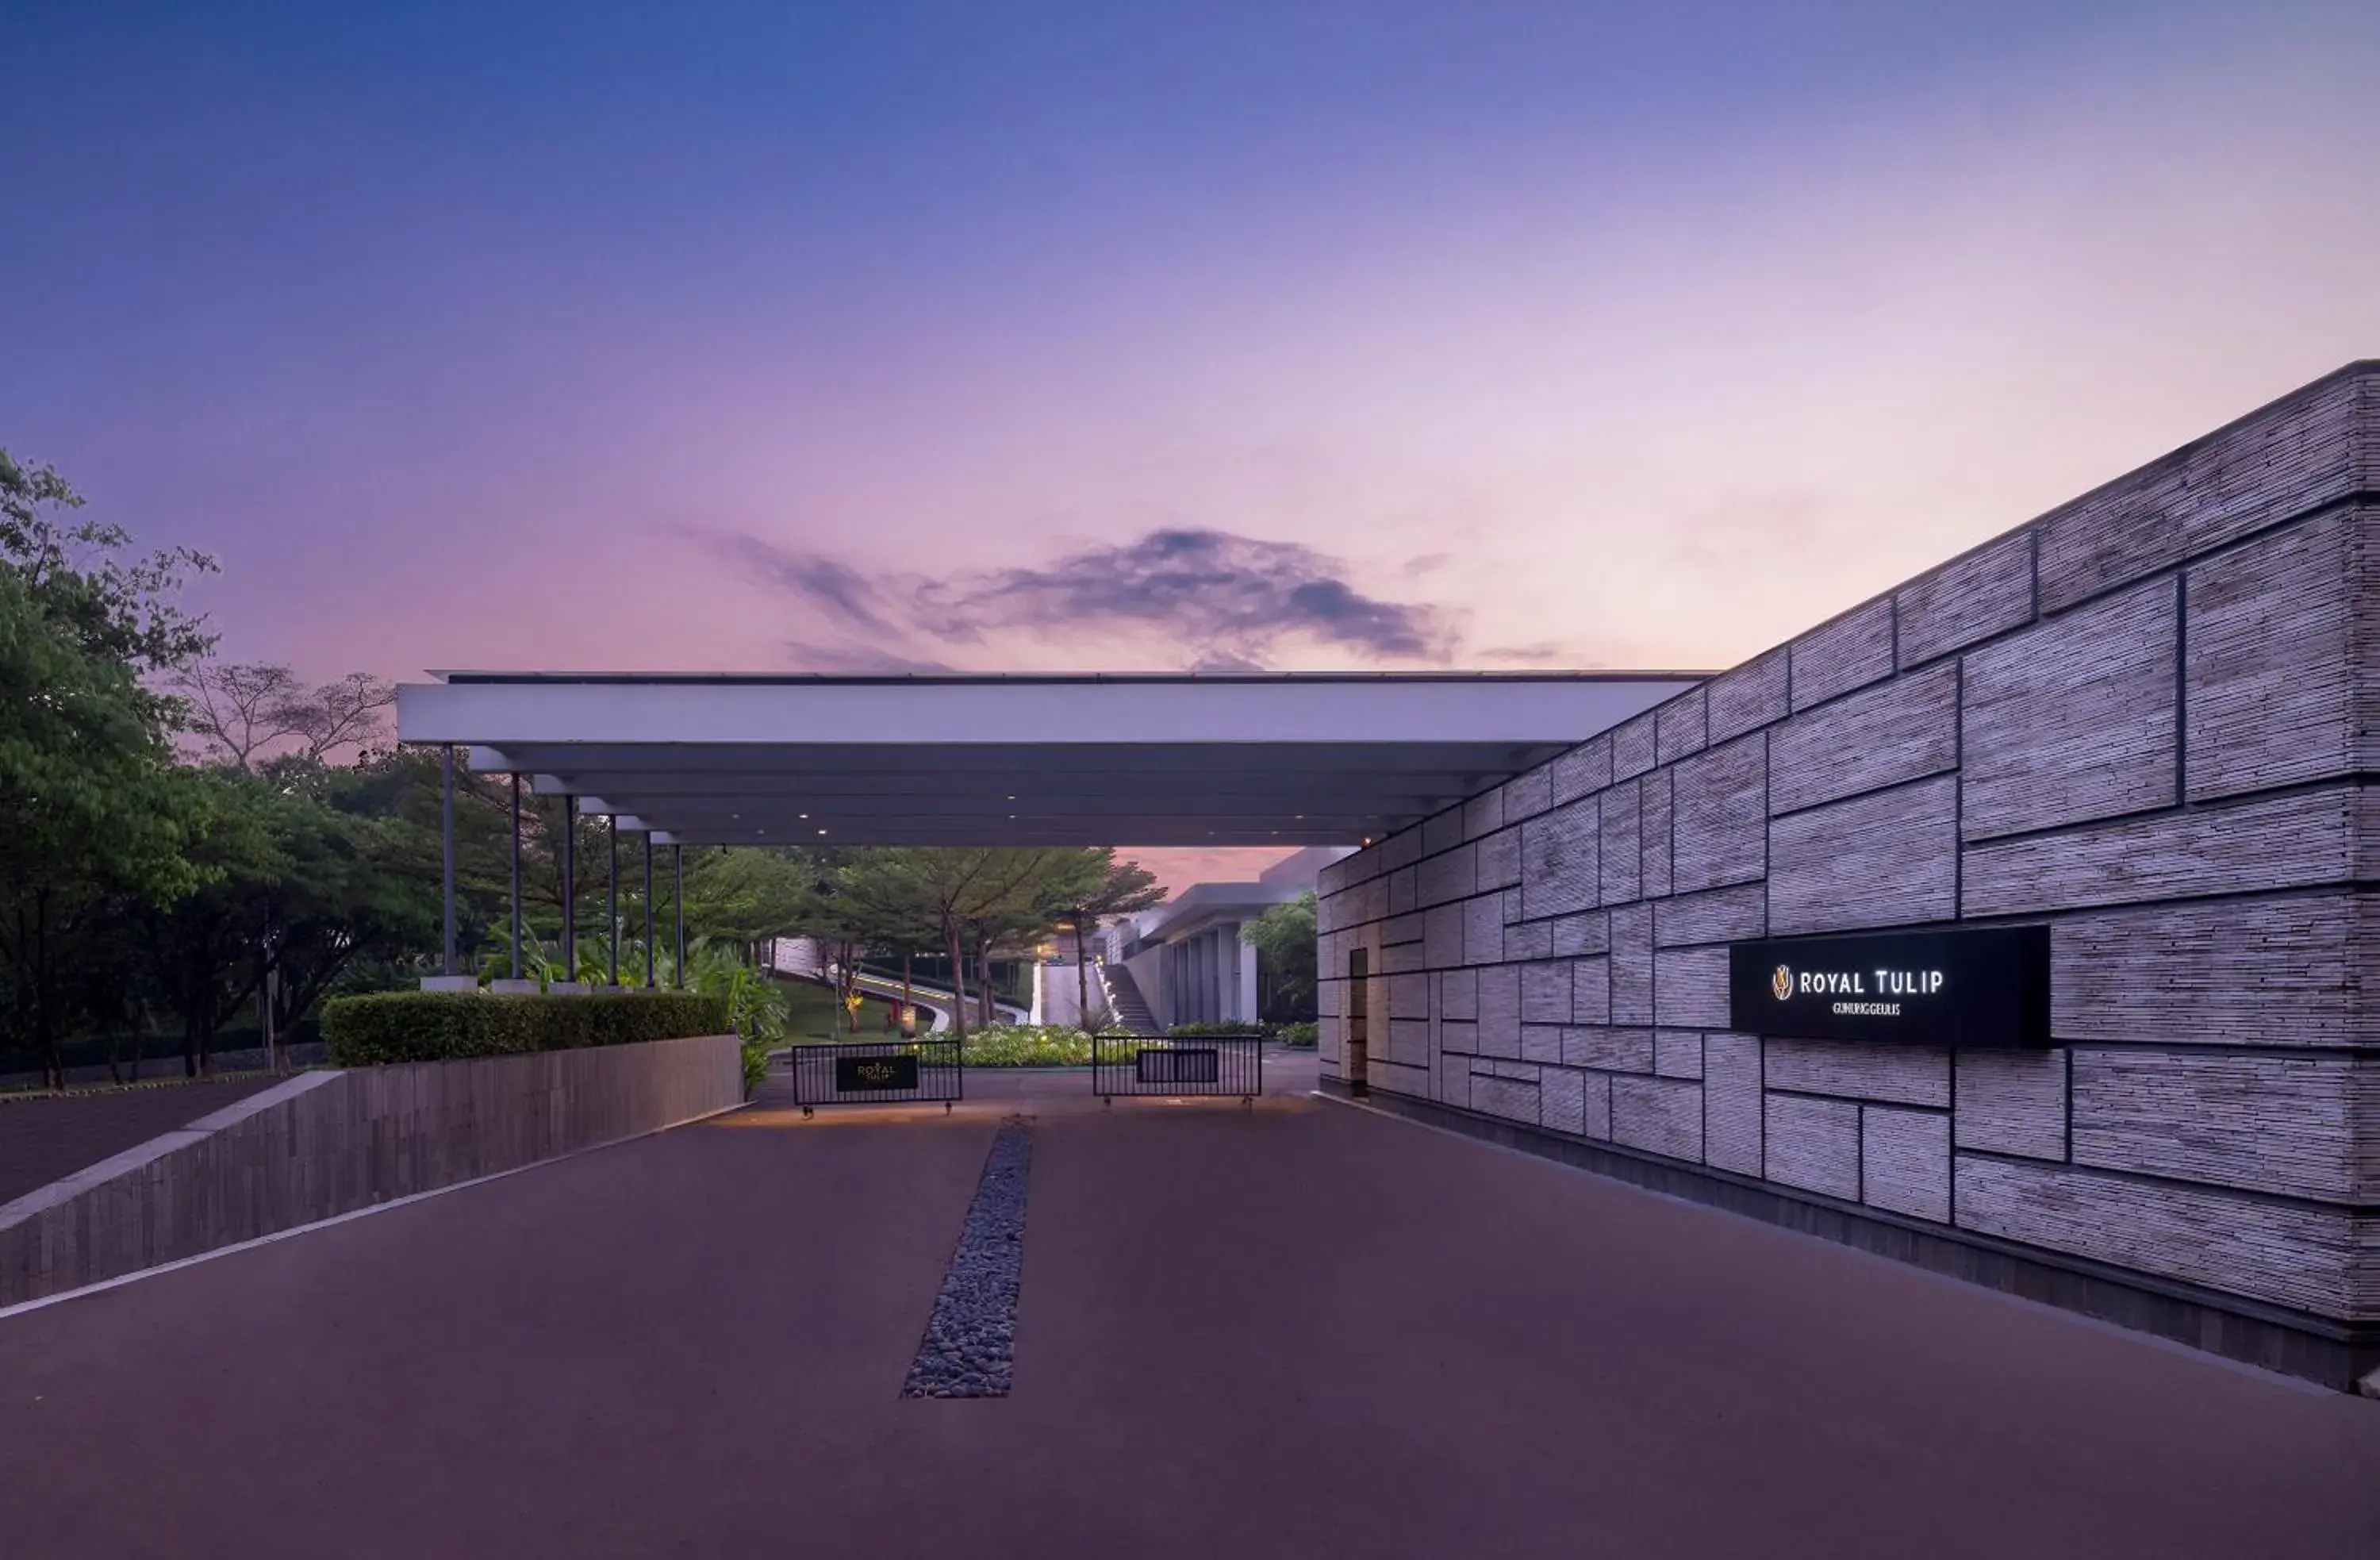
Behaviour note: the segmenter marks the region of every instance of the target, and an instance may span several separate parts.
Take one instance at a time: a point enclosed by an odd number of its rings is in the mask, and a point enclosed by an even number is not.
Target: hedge
[[[321,1025],[332,1066],[346,1066],[427,1061],[639,1042],[731,1032],[726,999],[695,993],[635,991],[569,995],[415,992],[387,993],[334,997],[322,1007]]]

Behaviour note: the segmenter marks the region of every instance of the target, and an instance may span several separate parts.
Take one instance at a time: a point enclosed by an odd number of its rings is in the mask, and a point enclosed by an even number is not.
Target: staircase
[[[1129,969],[1119,964],[1102,964],[1099,968],[1100,979],[1107,996],[1108,1005],[1117,1023],[1132,1034],[1152,1036],[1162,1032]]]

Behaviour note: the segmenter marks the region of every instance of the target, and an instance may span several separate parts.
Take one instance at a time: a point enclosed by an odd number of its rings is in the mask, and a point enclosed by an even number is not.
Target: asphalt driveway
[[[15,1559],[692,1555],[1345,1556],[2357,1556],[2380,1555],[2380,1406],[2282,1382],[1755,1224],[1293,1091],[1260,1103],[1084,1106],[1073,1074],[951,1114],[746,1111],[0,1321],[0,1549]],[[955,1402],[898,1395],[1001,1115],[1036,1115],[1012,1396]]]

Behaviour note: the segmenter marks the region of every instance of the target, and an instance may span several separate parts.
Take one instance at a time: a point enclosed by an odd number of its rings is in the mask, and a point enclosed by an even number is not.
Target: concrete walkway
[[[0,1322],[0,1466],[9,1469],[6,1551],[30,1556],[1964,1556],[2344,1557],[2380,1554],[2380,1405],[2305,1389],[1755,1224],[1293,1091],[1261,1103],[1082,1106],[1082,1074],[1049,1074],[955,1113],[747,1111]],[[898,1396],[1000,1115],[1037,1115],[1012,1397],[952,1402]]]

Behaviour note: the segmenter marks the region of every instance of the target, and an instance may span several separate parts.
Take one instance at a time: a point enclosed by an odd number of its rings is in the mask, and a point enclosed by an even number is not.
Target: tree
[[[832,873],[832,859],[818,851],[800,848],[747,847],[696,851],[686,864],[686,920],[699,936],[737,940],[747,945],[794,932],[819,905],[822,883]]]
[[[917,952],[934,949],[941,936],[941,923],[932,906],[920,897],[904,896],[897,868],[887,873],[883,847],[862,847],[840,851],[834,871],[824,883],[802,929],[837,944],[846,1012],[853,988],[857,947],[901,955],[904,980],[899,1012],[907,1013],[913,1005],[912,958]]]
[[[259,886],[255,906],[260,923],[257,979],[271,994],[273,1029],[283,1033],[361,963],[396,965],[436,947],[442,920],[438,873],[420,870],[438,845],[406,810],[384,809],[383,758],[371,757],[353,767],[329,765],[309,757],[294,755],[274,761],[260,778],[268,792],[261,812],[266,834],[284,863],[279,876]]]
[[[186,702],[188,725],[206,757],[253,773],[280,752],[322,762],[346,750],[365,750],[385,735],[384,712],[395,704],[395,685],[368,674],[354,673],[324,684],[309,686],[284,665],[202,663],[185,667],[174,677],[174,686]]]
[[[82,502],[52,469],[24,468],[0,450],[0,951],[8,970],[13,1026],[42,1052],[52,1084],[63,1083],[63,1002],[72,969],[107,925],[111,900],[173,903],[201,878],[181,849],[206,828],[204,799],[171,767],[168,737],[177,706],[142,683],[143,675],[173,671],[209,648],[202,622],[183,614],[171,599],[187,572],[212,569],[212,560],[186,550],[131,559],[122,529],[64,517]]]
[[[1087,1030],[1092,1028],[1087,999],[1087,937],[1089,929],[1099,921],[1155,908],[1167,895],[1152,874],[1134,861],[1115,862],[1112,847],[1097,851],[1099,873],[1091,887],[1076,896],[1065,910],[1073,924],[1077,953],[1078,1019]]]
[[[1270,907],[1260,916],[1243,925],[1241,940],[1255,947],[1271,977],[1275,1000],[1291,1013],[1311,1017],[1318,989],[1317,896],[1311,889],[1293,900]]]
[[[136,560],[124,555],[131,537],[122,528],[95,521],[67,522],[60,511],[81,508],[83,500],[49,468],[26,469],[0,448],[0,567],[15,574],[62,630],[89,654],[148,673],[173,672],[208,653],[215,643],[202,618],[185,614],[173,599],[189,574],[216,572],[213,558],[186,548],[164,550]],[[160,709],[170,709],[171,701],[158,700]]]
[[[1010,925],[1038,886],[1037,876],[1059,852],[1011,847],[899,847],[872,853],[869,871],[849,886],[889,922],[928,920],[937,928],[952,964],[954,1027],[957,1040],[964,1044],[966,1026],[966,993],[963,964],[964,949],[970,939],[988,946],[988,930]]]
[[[209,1071],[215,1032],[257,991],[267,969],[263,957],[269,897],[292,867],[272,826],[272,797],[258,778],[226,767],[182,769],[180,779],[202,798],[210,826],[184,847],[201,880],[188,891],[169,900],[132,898],[127,908],[140,925],[140,956],[165,1003],[182,1022],[186,1075],[198,1078]]]

